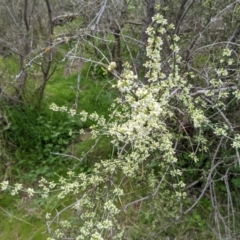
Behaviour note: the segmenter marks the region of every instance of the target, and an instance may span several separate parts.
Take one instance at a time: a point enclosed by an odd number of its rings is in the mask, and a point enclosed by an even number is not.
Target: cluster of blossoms
[[[222,127],[215,127],[214,131],[214,135],[215,134],[218,136],[227,136],[228,134],[228,128],[226,124]]]
[[[95,121],[97,123],[92,126],[92,135],[97,138],[103,135],[108,136],[111,140],[113,145],[117,150],[117,156],[113,155],[111,159],[106,159],[95,164],[92,174],[82,173],[76,175],[72,172],[68,174],[68,178],[61,177],[57,183],[52,182],[42,179],[39,184],[43,198],[47,198],[53,189],[58,189],[58,199],[62,199],[68,196],[82,196],[70,207],[75,210],[78,217],[78,231],[79,235],[75,239],[105,239],[110,233],[114,232],[114,239],[122,239],[123,231],[117,224],[117,216],[122,213],[118,206],[125,196],[125,190],[111,178],[116,172],[132,179],[137,178],[143,174],[141,169],[144,165],[148,164],[156,153],[159,154],[158,164],[162,172],[170,166],[174,167],[168,171],[169,175],[180,178],[182,172],[174,166],[177,161],[173,144],[174,134],[168,130],[166,119],[174,116],[169,103],[171,91],[180,86],[186,86],[185,81],[177,74],[169,76],[168,80],[160,81],[167,77],[161,70],[161,50],[163,42],[161,35],[166,32],[165,27],[168,23],[161,15],[158,14],[152,19],[161,25],[157,30],[150,26],[147,31],[149,35],[148,45],[146,51],[148,60],[144,66],[149,69],[146,75],[149,84],[142,84],[132,70],[129,64],[125,63],[125,68],[115,87],[122,93],[123,98],[116,99],[113,105],[111,117],[108,122],[102,117],[95,113],[89,114],[85,111],[78,113],[82,122],[88,119]],[[52,232],[54,239],[60,239],[64,237],[65,229],[70,229],[69,221],[60,223],[61,227]],[[150,195],[156,197],[160,188],[158,185],[162,182],[157,176],[152,177],[152,183],[148,191]],[[66,112],[73,116],[77,112],[64,106],[60,107],[53,103],[49,108],[54,111]],[[174,196],[181,197],[186,196],[180,191],[184,184],[177,184],[174,190]],[[46,218],[50,226],[53,223],[55,218],[51,218],[51,213],[47,213]],[[178,52],[176,43],[179,39],[175,35],[173,45],[175,53]],[[108,66],[108,71],[112,71],[117,66],[113,62]],[[107,196],[103,204],[101,200],[103,196]],[[3,190],[6,184],[2,183]],[[103,185],[110,186],[102,188]],[[94,209],[98,209],[97,214]],[[149,175],[153,174],[150,170]]]
[[[240,148],[240,134],[237,134],[234,139],[232,145],[232,147],[236,148]]]
[[[0,186],[2,191],[9,190],[11,195],[13,196],[18,194],[21,191],[23,191],[27,193],[30,198],[35,195],[35,190],[31,188],[24,189],[22,184],[16,183],[12,186],[9,185],[9,181],[7,180],[2,182],[1,181]]]
[[[120,92],[121,91],[123,93],[128,93],[134,90],[138,85],[137,81],[137,77],[129,68],[129,66],[126,62],[124,72],[121,77],[118,81],[116,86]]]
[[[74,116],[76,114],[76,110],[74,109],[69,109],[65,106],[60,106],[60,107],[58,106],[54,103],[52,103],[49,107],[49,109],[53,110],[51,111],[62,112],[66,112],[70,114],[72,116]]]
[[[114,62],[112,62],[108,65],[107,69],[110,73],[111,72],[116,68],[116,63]]]

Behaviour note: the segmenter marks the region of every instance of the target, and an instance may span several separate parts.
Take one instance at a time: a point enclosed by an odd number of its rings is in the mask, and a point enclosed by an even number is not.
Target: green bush
[[[27,172],[28,178],[34,179],[40,175],[48,176],[52,176],[54,172],[60,169],[65,169],[66,160],[61,156],[56,155],[53,153],[65,153],[68,151],[68,147],[74,140],[79,133],[75,131],[82,125],[73,117],[70,117],[68,114],[60,112],[55,112],[44,109],[37,109],[28,106],[14,107],[15,108],[8,107],[7,109],[11,126],[8,130],[4,132],[4,136],[9,148],[13,154],[16,162],[15,166],[18,170]]]

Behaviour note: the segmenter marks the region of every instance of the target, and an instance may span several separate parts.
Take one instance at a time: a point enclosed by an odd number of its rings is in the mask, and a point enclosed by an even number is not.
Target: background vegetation
[[[176,2],[171,0],[63,1],[32,1],[26,0],[8,1],[0,0],[0,164],[1,181],[8,181],[12,187],[21,182],[27,188],[37,188],[42,177],[57,182],[61,175],[70,181],[69,171],[73,170],[76,175],[83,174],[89,179],[98,168],[105,175],[104,182],[90,183],[86,191],[80,190],[76,194],[71,192],[60,200],[55,189],[46,199],[34,194],[33,198],[23,191],[17,196],[4,192],[0,193],[0,223],[0,239],[46,239],[51,236],[57,239],[75,239],[86,221],[76,214],[79,210],[62,211],[86,194],[96,202],[93,208],[96,215],[92,219],[107,218],[101,206],[114,191],[113,184],[124,189],[124,195],[118,197],[115,203],[120,212],[117,218],[112,220],[118,228],[111,231],[102,230],[105,239],[117,239],[118,229],[125,230],[119,239],[238,239],[240,235],[239,228],[239,131],[239,39],[240,32],[239,17],[240,1],[184,0]],[[131,117],[128,101],[131,97],[137,101],[145,100],[136,98],[139,89],[156,89],[161,86],[159,93],[151,100],[161,104],[167,113],[158,115],[160,130],[156,129],[150,134],[161,147],[151,152],[150,156],[138,165],[138,174],[134,177],[128,176],[121,165],[117,165],[115,174],[108,173],[108,164],[127,160],[138,146],[127,138],[114,146],[115,133],[110,134],[114,122],[122,127]],[[132,73],[137,76],[131,93],[112,87],[130,76],[125,73]],[[45,215],[50,212],[63,220],[76,221],[69,228],[54,220],[49,225],[45,226]],[[163,135],[168,136],[171,143],[167,149],[172,149],[176,162],[167,164],[167,158],[163,149]],[[95,122],[92,117],[83,122],[81,113],[83,109],[90,114],[95,112],[106,119],[105,127]],[[149,41],[146,31],[149,26],[156,31],[153,43]],[[48,107],[53,103],[65,108],[60,111],[53,111]],[[151,18],[159,13],[168,23],[160,22]],[[145,61],[158,62],[158,67],[144,65]],[[157,75],[157,86],[151,83],[155,70]],[[83,205],[84,213],[91,212],[89,205]],[[179,176],[173,176],[169,169],[181,172]],[[158,49],[157,37],[161,37],[162,47]],[[64,235],[57,236],[56,230],[61,228]],[[69,108],[77,112],[73,117],[68,112]],[[184,186],[174,186],[183,180]],[[148,129],[148,121],[141,128]],[[114,108],[110,107],[118,97]],[[149,56],[150,50],[157,55]],[[116,67],[111,67],[112,62],[116,62]],[[109,188],[109,192],[105,190],[104,185]],[[99,130],[97,137],[92,136]],[[131,67],[127,68],[127,61]]]

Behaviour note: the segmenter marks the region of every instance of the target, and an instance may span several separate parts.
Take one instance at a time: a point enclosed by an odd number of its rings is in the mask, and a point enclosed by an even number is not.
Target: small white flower
[[[59,107],[54,103],[53,103],[49,106],[49,110],[50,109],[54,111],[59,111]]]
[[[107,68],[108,71],[111,72],[116,68],[116,62],[111,62]]]
[[[1,187],[2,192],[3,191],[7,189],[9,184],[9,183],[8,179],[7,181],[4,181],[0,183]]]
[[[76,110],[74,109],[70,109],[69,112],[70,115],[72,116],[76,115]]]
[[[57,109],[62,112],[67,112],[67,107],[66,106],[62,106]]]
[[[80,119],[82,122],[86,122],[88,115],[88,113],[84,110],[80,112],[81,119],[80,117]]]
[[[227,48],[223,50],[223,56],[231,56],[232,50],[231,50]]]
[[[33,196],[35,192],[34,189],[30,188],[28,188],[27,191],[29,197],[32,197]]]

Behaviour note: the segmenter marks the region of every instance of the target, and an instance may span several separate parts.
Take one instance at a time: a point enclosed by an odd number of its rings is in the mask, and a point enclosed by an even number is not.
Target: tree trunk
[[[121,45],[120,32],[122,32],[118,29],[114,29],[114,33],[113,34],[115,39],[115,43],[113,49],[112,56],[113,54],[113,60],[116,62],[117,68],[116,68],[119,73],[121,73],[123,67],[122,66],[121,49]]]

